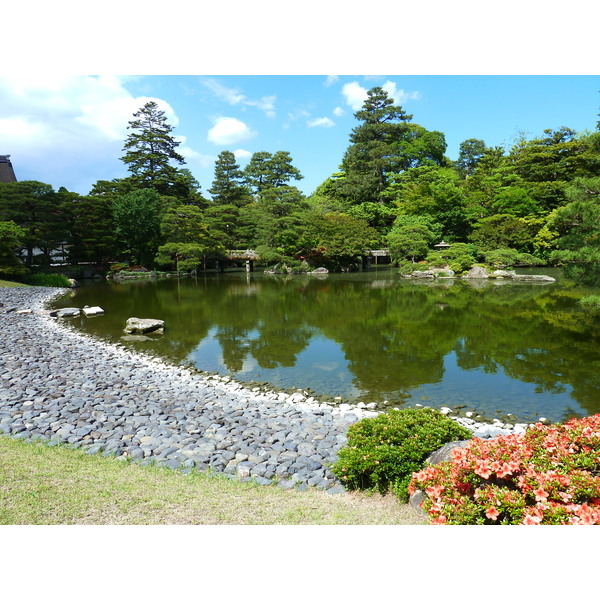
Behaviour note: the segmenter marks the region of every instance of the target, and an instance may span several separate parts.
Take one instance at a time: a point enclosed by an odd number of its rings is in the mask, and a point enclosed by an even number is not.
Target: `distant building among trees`
[[[10,160],[10,155],[0,155],[0,183],[4,183],[15,182],[17,181],[12,164]]]

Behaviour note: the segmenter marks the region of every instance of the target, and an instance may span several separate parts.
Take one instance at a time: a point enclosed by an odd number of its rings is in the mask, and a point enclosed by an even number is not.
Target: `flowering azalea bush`
[[[391,491],[402,501],[408,501],[408,487],[412,473],[422,468],[428,455],[450,441],[472,438],[471,432],[445,415],[431,409],[406,408],[383,413],[374,418],[365,418],[351,425],[348,430],[348,445],[338,451],[338,461],[332,466],[332,470],[348,489],[374,490],[383,493]]]
[[[453,449],[450,460],[414,473],[408,490],[411,494],[419,489],[425,493],[422,509],[430,515],[433,524],[600,524],[600,414],[580,419],[573,419],[564,424],[550,426],[539,423],[527,430],[525,434],[502,436],[489,440],[474,438],[466,447]]]

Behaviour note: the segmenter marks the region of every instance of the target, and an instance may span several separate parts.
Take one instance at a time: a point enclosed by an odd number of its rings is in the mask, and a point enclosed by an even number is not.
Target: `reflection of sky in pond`
[[[536,384],[520,381],[507,376],[499,364],[496,373],[487,373],[481,368],[464,370],[458,366],[455,351],[444,356],[444,374],[442,380],[434,384],[424,384],[413,390],[408,404],[414,405],[416,403],[434,406],[477,406],[478,411],[492,416],[498,410],[504,414],[511,413],[519,416],[524,419],[536,419],[543,416],[555,420],[562,417],[566,408],[583,417],[586,413],[571,396],[572,388],[566,384],[563,392],[556,393],[536,391]]]
[[[465,405],[469,410],[476,405],[478,412],[491,416],[499,412],[503,414],[512,413],[523,419],[534,420],[542,416],[555,420],[563,418],[565,407],[574,414],[582,416],[586,414],[571,396],[572,388],[566,385],[563,392],[556,393],[536,391],[536,384],[523,382],[507,376],[499,364],[496,373],[487,373],[481,368],[464,370],[458,366],[455,352],[451,352],[444,357],[444,369],[441,381],[431,384],[423,384],[402,395],[407,406],[419,404],[437,407],[446,406],[452,407]],[[313,336],[305,349],[298,354],[293,367],[262,368],[250,353],[245,357],[242,368],[236,372],[230,371],[225,364],[220,344],[215,335],[219,329],[213,328],[208,335],[188,356],[200,369],[230,375],[242,381],[268,382],[282,388],[309,388],[318,394],[341,395],[346,399],[363,400],[367,402],[371,399],[368,392],[362,392],[353,385],[353,377],[343,352],[337,343],[319,335]],[[240,345],[248,347],[250,341],[259,337],[258,332],[252,331]],[[395,393],[388,397],[393,400]]]
[[[189,354],[188,358],[204,371],[215,371],[222,374],[227,374],[244,381],[267,381],[276,386],[286,388],[292,387],[309,388],[320,394],[341,395],[351,398],[358,393],[353,384],[353,376],[349,369],[343,352],[337,343],[319,335],[313,336],[305,349],[297,354],[294,367],[276,367],[268,369],[262,368],[250,353],[244,359],[242,368],[236,372],[230,371],[224,363],[221,345],[215,336],[218,332],[218,328],[212,328],[206,338]],[[247,347],[249,341],[259,337],[258,332],[250,332],[240,346]]]

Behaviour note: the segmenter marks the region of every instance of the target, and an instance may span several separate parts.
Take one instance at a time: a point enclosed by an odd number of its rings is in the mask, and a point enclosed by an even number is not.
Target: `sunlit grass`
[[[24,284],[11,281],[1,280],[0,278],[0,287],[29,287]]]
[[[129,525],[140,524],[315,525],[319,524],[370,525],[422,524],[422,519],[407,505],[399,504],[393,496],[351,494],[331,495],[315,489],[308,489],[302,492],[229,480],[223,477],[194,472],[186,474],[165,468],[144,466],[107,457],[86,455],[83,451],[66,447],[53,447],[0,436],[0,524],[25,525],[60,524]]]

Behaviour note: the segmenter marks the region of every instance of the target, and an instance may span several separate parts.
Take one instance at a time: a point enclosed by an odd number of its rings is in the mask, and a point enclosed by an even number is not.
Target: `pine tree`
[[[242,172],[236,162],[235,155],[229,151],[222,151],[219,155],[215,165],[214,179],[211,188],[207,191],[211,194],[215,204],[224,205],[232,205],[240,207],[246,204],[252,200]]]
[[[386,176],[388,172],[397,172],[401,170],[397,164],[399,158],[397,145],[402,139],[403,135],[407,129],[406,122],[412,120],[412,115],[407,115],[401,107],[394,105],[393,101],[383,89],[378,86],[368,91],[368,96],[361,109],[355,113],[354,117],[362,123],[354,128],[350,136],[351,145],[346,152],[342,164],[342,169],[349,174],[355,174],[366,179],[375,192],[379,192],[383,190],[386,184]]]
[[[132,130],[125,142],[124,147],[125,155],[120,159],[125,163],[132,174],[129,179],[135,188],[152,188],[162,195],[174,195],[172,189],[180,180],[178,169],[172,165],[171,160],[184,165],[184,158],[175,151],[180,142],[176,141],[171,134],[173,127],[167,123],[164,111],[159,110],[158,104],[153,101],[149,101],[134,115],[135,119],[129,122],[128,129]]]

